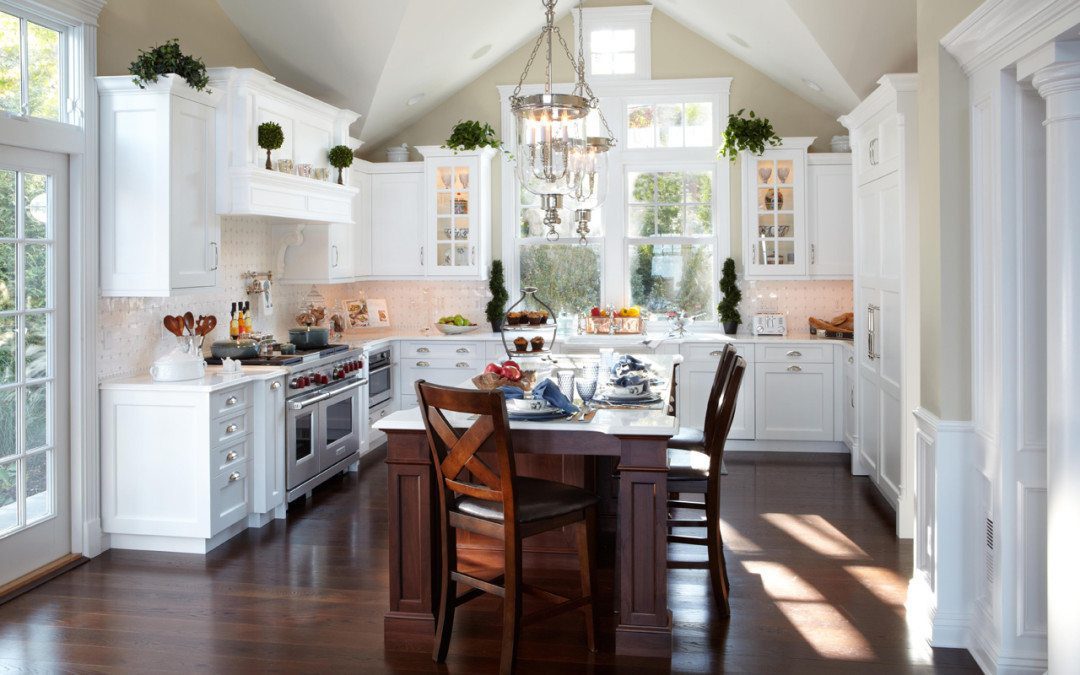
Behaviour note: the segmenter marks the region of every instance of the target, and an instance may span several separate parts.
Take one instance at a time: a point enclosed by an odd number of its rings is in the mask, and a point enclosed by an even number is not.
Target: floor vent
[[[994,520],[988,516],[985,521],[985,574],[987,587],[993,586],[994,581]]]

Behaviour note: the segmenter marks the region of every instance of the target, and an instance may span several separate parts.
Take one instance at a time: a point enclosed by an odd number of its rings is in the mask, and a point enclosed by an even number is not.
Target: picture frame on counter
[[[371,299],[367,301],[369,327],[387,328],[391,326],[387,303],[386,299]]]
[[[368,302],[364,299],[351,299],[341,301],[348,328],[361,328],[369,326],[370,316]]]

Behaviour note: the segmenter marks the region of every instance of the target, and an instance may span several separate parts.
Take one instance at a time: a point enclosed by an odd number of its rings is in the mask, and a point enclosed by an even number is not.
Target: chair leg
[[[500,664],[500,675],[509,675],[514,672],[518,640],[520,633],[522,610],[522,542],[515,532],[508,527],[505,533],[505,579],[503,605],[503,633]]]
[[[594,606],[595,598],[593,587],[596,565],[596,507],[591,507],[586,510],[586,516],[584,520],[577,528],[577,543],[581,576],[582,596],[590,598],[590,602],[582,607],[584,615],[587,641],[587,645],[590,652],[596,652],[595,635],[596,631]]]
[[[440,577],[441,581],[438,616],[433,653],[433,660],[438,663],[443,663],[447,656],[455,613],[456,583],[451,580],[450,572],[456,569],[457,562],[456,535],[456,529],[446,525],[444,520],[443,528]]]
[[[707,516],[706,535],[708,554],[708,564],[714,601],[722,616],[730,616],[729,597],[729,588],[720,527],[720,519],[716,505],[709,503],[706,509]],[[711,501],[708,494],[706,500]]]

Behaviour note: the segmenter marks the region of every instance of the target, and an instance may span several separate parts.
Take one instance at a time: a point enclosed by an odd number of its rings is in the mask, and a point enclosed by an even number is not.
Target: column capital
[[[1045,67],[1034,73],[1032,84],[1043,98],[1056,94],[1080,90],[1080,60],[1075,61],[1059,62]]]

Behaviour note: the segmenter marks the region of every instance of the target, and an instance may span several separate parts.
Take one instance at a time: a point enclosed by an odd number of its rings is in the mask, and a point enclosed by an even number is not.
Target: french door
[[[0,586],[71,552],[68,404],[68,283],[67,244],[68,222],[68,159],[64,155],[0,146],[0,561]]]

